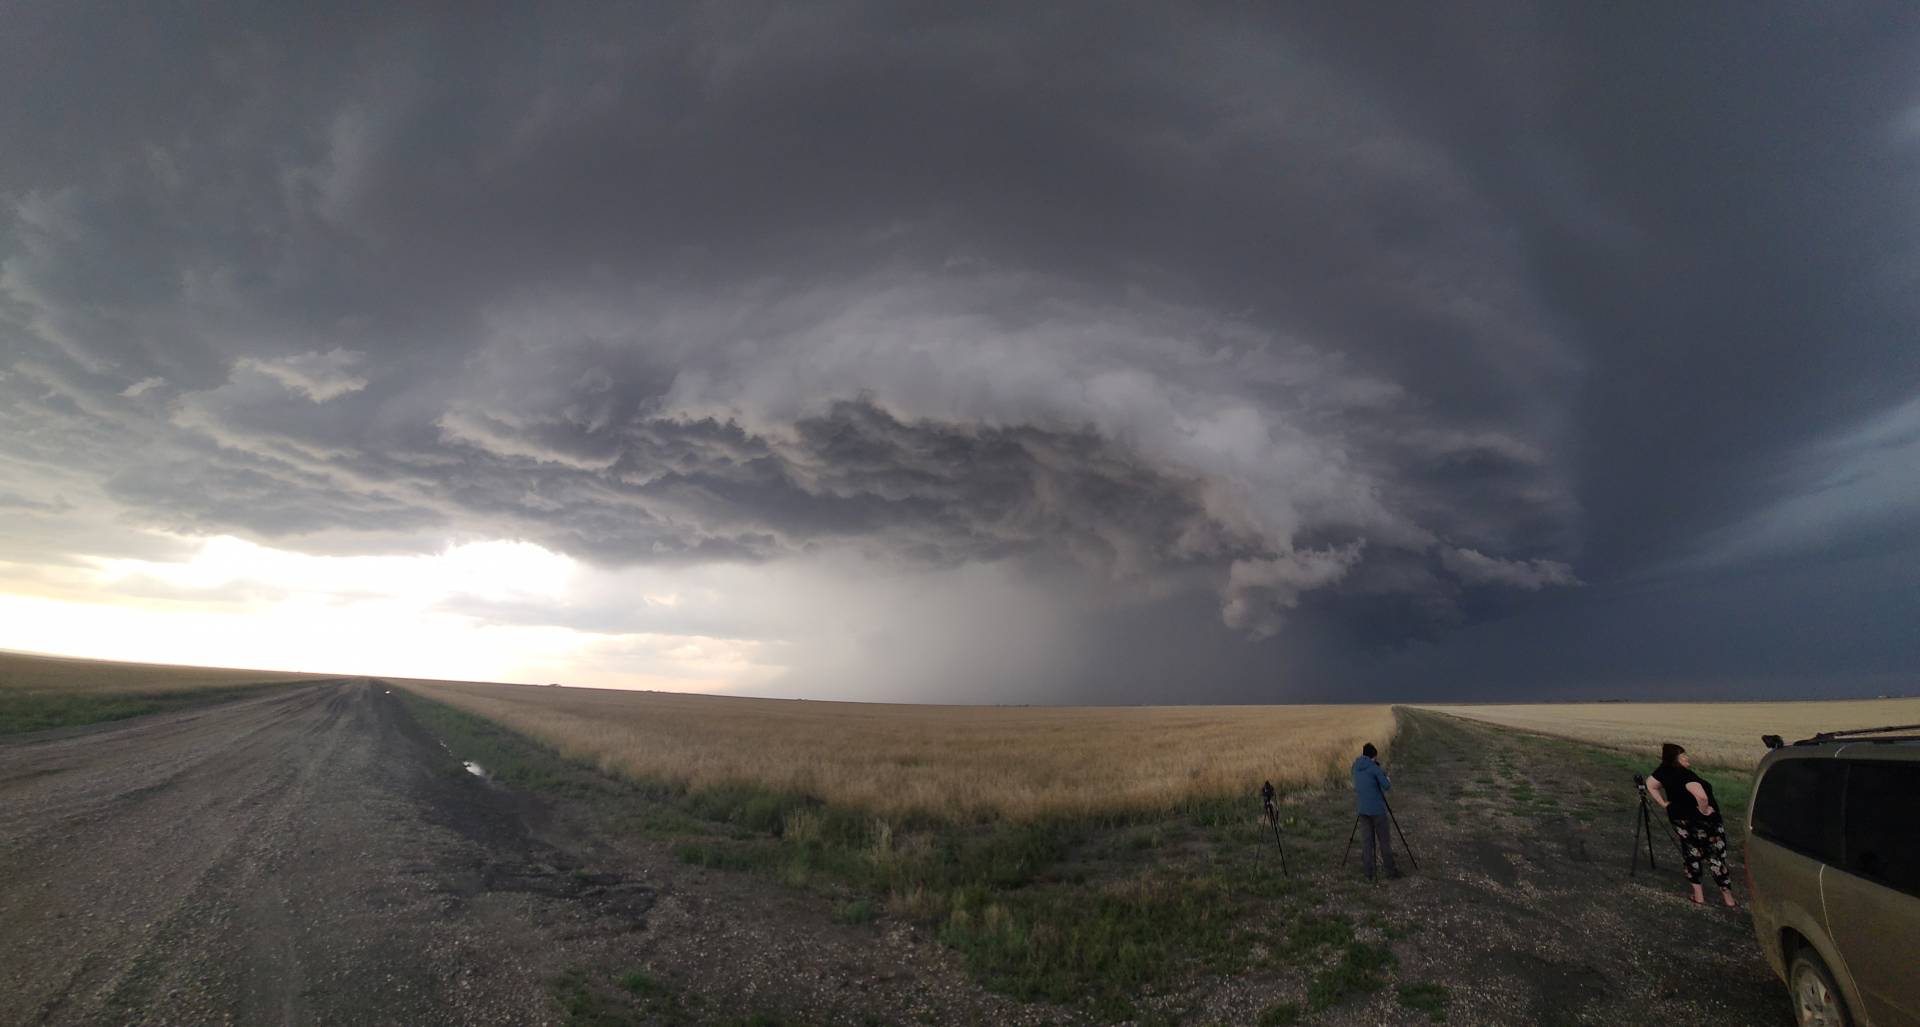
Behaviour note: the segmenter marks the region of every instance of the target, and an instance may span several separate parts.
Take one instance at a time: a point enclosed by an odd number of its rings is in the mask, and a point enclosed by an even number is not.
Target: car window
[[[1845,790],[1845,869],[1914,895],[1920,895],[1920,764],[1850,761]]]
[[[1782,759],[1769,768],[1760,781],[1753,804],[1752,822],[1754,834],[1827,863],[1840,863],[1843,789],[1846,767],[1838,761],[1827,759]]]

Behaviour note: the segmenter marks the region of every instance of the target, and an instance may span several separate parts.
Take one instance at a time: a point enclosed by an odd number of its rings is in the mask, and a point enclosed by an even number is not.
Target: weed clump
[[[847,901],[836,906],[833,915],[834,921],[845,924],[862,924],[870,922],[876,918],[877,910],[872,900],[864,897]]]
[[[1452,997],[1446,986],[1435,983],[1420,983],[1398,987],[1398,1000],[1401,1007],[1424,1013],[1434,1022],[1443,1022]]]
[[[1257,1022],[1261,1027],[1284,1027],[1298,1023],[1302,1014],[1301,1006],[1292,1002],[1283,1002],[1268,1007],[1262,1011]]]
[[[1316,974],[1308,984],[1308,1004],[1313,1011],[1321,1011],[1352,998],[1380,990],[1386,983],[1380,972],[1395,961],[1392,953],[1384,946],[1355,941],[1348,944],[1334,965]]]

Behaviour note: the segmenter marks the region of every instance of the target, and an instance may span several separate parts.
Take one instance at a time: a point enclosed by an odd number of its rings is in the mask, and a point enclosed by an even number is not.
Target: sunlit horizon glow
[[[185,560],[90,558],[56,576],[1,583],[0,648],[72,657],[248,669],[718,693],[745,691],[775,678],[783,668],[762,662],[762,642],[654,632],[590,632],[561,626],[495,623],[442,608],[459,599],[499,603],[564,604],[583,573],[576,561],[529,542],[499,541],[452,544],[438,554],[329,556],[278,549],[226,535],[196,540],[174,536],[193,553]],[[672,606],[680,600],[666,592],[635,597],[642,604]]]

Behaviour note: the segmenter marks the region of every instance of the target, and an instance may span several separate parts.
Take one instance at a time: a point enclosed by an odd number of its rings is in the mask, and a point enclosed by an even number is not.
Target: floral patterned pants
[[[1723,823],[1700,820],[1693,820],[1675,824],[1683,839],[1685,872],[1688,881],[1694,884],[1701,884],[1703,864],[1710,872],[1717,885],[1723,889],[1730,888],[1730,878],[1727,863],[1727,841]]]

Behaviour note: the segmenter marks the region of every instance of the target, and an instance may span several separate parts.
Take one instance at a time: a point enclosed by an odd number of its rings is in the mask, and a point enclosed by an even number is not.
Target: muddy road
[[[448,760],[379,684],[359,681],[325,684],[73,734],[0,744],[0,1024],[275,1024],[279,1023],[536,1024],[555,1019],[540,955],[517,949],[527,905],[513,902],[513,885],[543,898],[600,889],[577,906],[590,922],[601,907],[645,906],[647,889],[584,882],[555,868],[509,813],[447,771]]]

